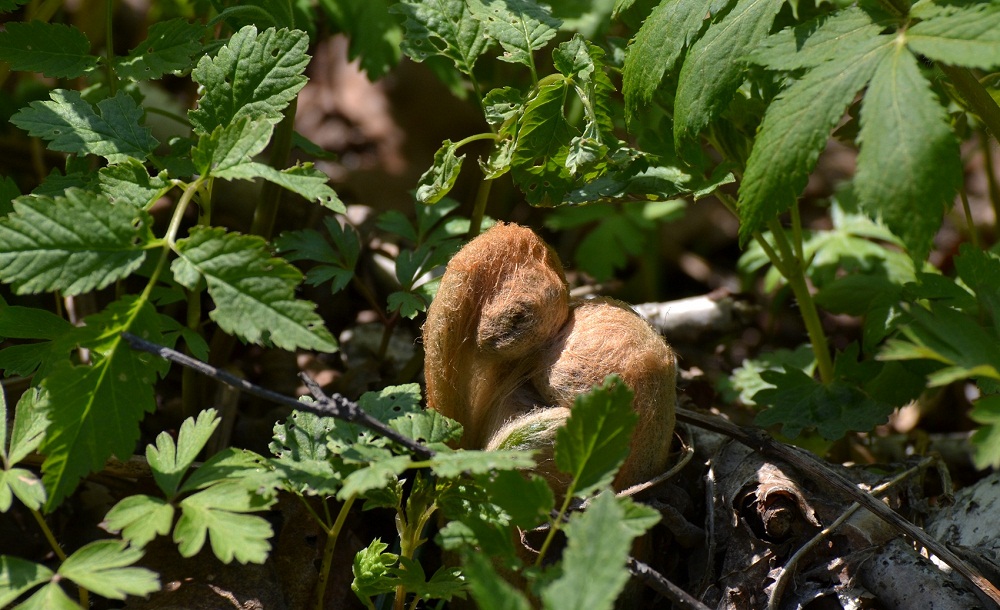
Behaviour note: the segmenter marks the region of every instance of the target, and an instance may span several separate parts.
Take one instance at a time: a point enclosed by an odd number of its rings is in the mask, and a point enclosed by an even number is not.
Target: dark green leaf
[[[497,58],[503,61],[533,66],[532,52],[541,48],[557,34],[560,21],[552,17],[551,13],[533,0],[468,0],[469,9],[475,17],[485,24],[488,36],[499,42],[504,52]]]
[[[497,573],[489,558],[481,553],[470,552],[463,555],[463,569],[467,576],[470,592],[479,610],[530,610],[532,606],[525,594],[510,584]]]
[[[514,179],[525,193],[527,200],[534,205],[552,205],[559,203],[571,183],[571,178],[566,167],[566,156],[573,133],[563,114],[566,89],[566,83],[559,82],[542,86],[525,107],[512,159],[512,170]]]
[[[56,23],[46,23],[37,20],[28,22],[11,21],[5,24],[5,29],[0,34],[0,61],[8,62],[12,70],[41,73],[50,78],[77,78],[89,72],[98,64],[98,58],[90,54],[90,42],[85,33],[75,27]]]
[[[412,59],[419,62],[438,55],[451,59],[458,71],[471,76],[476,59],[486,50],[490,40],[486,35],[486,26],[473,15],[466,0],[405,0],[392,6],[390,11],[404,16],[405,37],[402,43],[402,50]]]
[[[479,477],[478,482],[485,490],[488,497],[508,514],[513,525],[525,529],[531,529],[547,521],[554,506],[554,495],[547,482],[538,475],[530,475],[512,470],[502,470],[489,477]]]
[[[968,244],[963,244],[960,249],[960,255],[953,260],[962,282],[976,294],[976,299],[995,324],[1000,322],[1000,255],[990,252],[983,251]]]
[[[283,233],[275,242],[276,250],[290,261],[306,260],[322,263],[311,268],[306,275],[306,284],[317,285],[331,280],[331,292],[337,292],[345,288],[353,277],[361,247],[357,232],[348,225],[341,226],[335,218],[327,217],[322,220],[330,238],[329,242],[317,231],[309,229]]]
[[[336,23],[349,37],[349,59],[360,61],[360,66],[373,81],[383,76],[398,63],[401,56],[400,43],[402,39],[401,29],[391,16],[386,0],[320,0],[319,4]]]
[[[835,62],[842,65],[851,57],[859,56],[872,47],[872,40],[877,38],[882,31],[882,27],[874,23],[871,16],[859,7],[853,6],[833,14],[827,14],[798,26],[785,29],[767,38],[751,56],[752,61],[776,70],[793,70],[818,67],[828,62]]]
[[[905,33],[906,43],[917,53],[947,64],[984,69],[993,69],[1000,66],[1000,5],[989,3],[971,5],[945,15],[927,19],[912,26]]]
[[[168,73],[188,71],[194,64],[194,56],[203,50],[200,40],[206,28],[200,23],[193,23],[183,19],[171,19],[151,24],[146,39],[126,56],[116,60],[116,71],[119,76],[137,81],[157,79]]]

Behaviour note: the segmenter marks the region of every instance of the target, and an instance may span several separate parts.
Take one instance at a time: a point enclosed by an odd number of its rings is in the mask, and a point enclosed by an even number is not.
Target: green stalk
[[[959,94],[966,103],[979,117],[994,140],[1000,139],[1000,107],[970,70],[966,68],[948,65],[943,63],[936,64],[952,83]]]
[[[68,558],[66,554],[59,544],[43,516],[38,510],[30,509],[32,515],[42,531],[44,536],[55,554],[62,563]],[[78,593],[80,604],[85,608],[89,608],[89,591],[85,588],[78,585]]]
[[[565,515],[569,508],[575,489],[576,480],[574,480],[570,485],[566,492],[563,502],[557,514],[550,522],[549,530],[536,558],[535,562],[535,566],[541,566],[545,556],[556,534],[559,530]]]
[[[273,233],[276,218],[284,192],[284,188],[268,180],[262,187],[260,200],[255,212],[250,232],[270,240]],[[271,147],[269,162],[270,167],[281,170],[286,167],[291,149],[294,132],[294,123],[297,107],[297,97],[285,109],[283,118],[275,129]]]
[[[970,240],[972,244],[976,249],[980,248],[978,233],[971,211],[966,190],[964,184],[960,189],[960,195],[967,224],[970,236]]]
[[[321,567],[314,591],[314,610],[321,610],[325,608],[324,602],[325,594],[329,581],[334,555],[334,551],[338,538],[351,507],[355,501],[357,495],[351,495],[343,504],[332,527],[326,530],[327,535]]]
[[[203,185],[203,178],[199,178],[186,187],[175,209],[164,238],[159,242],[162,246],[161,254],[156,266],[148,281],[146,286],[140,298],[148,300],[155,285],[166,266],[170,251],[173,249],[180,225],[187,207],[194,196]]]
[[[480,183],[476,196],[470,221],[470,225],[468,237],[470,239],[476,236],[481,232],[482,224],[493,180],[485,177]]]

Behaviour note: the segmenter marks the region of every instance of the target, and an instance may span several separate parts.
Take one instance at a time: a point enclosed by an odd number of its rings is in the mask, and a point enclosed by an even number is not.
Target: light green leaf
[[[55,582],[49,582],[42,587],[36,592],[26,601],[17,606],[14,610],[82,610],[80,606],[66,595],[59,583]]]
[[[43,439],[48,422],[44,415],[36,406],[36,390],[32,389],[23,393],[16,405],[10,437],[9,448],[5,450],[4,443],[0,441],[0,451],[9,466],[19,463],[39,446]],[[6,423],[6,417],[0,418]],[[0,438],[6,435],[6,431]]]
[[[337,350],[336,342],[325,327],[313,304],[295,297],[295,288],[302,279],[301,273],[285,261],[269,256],[264,240],[258,237],[229,233],[220,228],[197,227],[192,229],[190,237],[177,242],[176,249],[180,256],[171,267],[178,282],[193,289],[200,278],[204,277],[216,307],[209,315],[223,330],[249,342],[262,343],[270,342],[283,349],[292,350],[300,348],[331,352]]]
[[[574,514],[566,528],[568,543],[561,562],[562,574],[542,590],[541,596],[544,608],[551,610],[562,608],[586,608],[595,610],[610,609],[630,577],[625,566],[635,532],[621,523],[626,513],[610,491],[603,491],[584,512]]]
[[[99,540],[83,546],[67,558],[59,568],[58,574],[91,591],[106,598],[122,600],[128,595],[145,596],[160,589],[159,579],[156,573],[144,568],[130,567],[144,555],[141,550],[128,547],[125,542],[114,540]]]
[[[242,117],[261,119],[276,123],[281,120],[283,110],[296,96],[307,80],[303,73],[309,60],[307,53],[308,35],[303,31],[270,28],[258,34],[254,25],[241,28],[214,57],[203,57],[192,72],[192,79],[203,87],[197,108],[188,113],[197,134],[209,134],[217,127],[227,125]]]
[[[484,451],[461,450],[453,452],[438,452],[430,461],[430,467],[438,476],[446,478],[454,478],[459,476],[464,472],[471,474],[479,474],[486,473],[496,470],[526,470],[536,466],[531,451],[505,450]]]
[[[211,456],[197,468],[192,470],[178,491],[180,495],[197,490],[206,488],[222,481],[230,481],[239,483],[249,492],[266,495],[276,482],[270,469],[263,457],[250,450],[228,447]]]
[[[157,375],[165,370],[165,363],[147,354],[133,351],[121,337],[121,333],[128,332],[162,345],[157,313],[148,302],[132,295],[110,304],[103,312],[87,317],[84,328],[80,329],[80,344],[91,349],[92,365],[72,365],[67,361],[59,362],[41,384],[43,392],[37,406],[51,422],[40,451],[47,456],[43,466],[43,480],[49,495],[47,510],[54,508],[73,490],[81,477],[103,468],[106,460],[113,455],[126,460],[132,453],[139,435],[138,423],[145,413],[155,410],[156,403],[153,390]]]
[[[264,563],[271,547],[268,541],[274,533],[270,525],[263,517],[244,513],[264,510],[270,503],[259,496],[249,493],[242,481],[227,481],[209,487],[184,499],[180,505],[182,514],[174,530],[174,539],[182,556],[191,557],[201,550],[208,535],[215,556],[226,564],[234,560],[242,563]]]
[[[711,25],[706,32],[689,50],[680,72],[674,110],[675,142],[678,145],[693,138],[728,106],[732,96],[743,81],[747,62],[746,57],[768,34],[775,16],[785,0],[738,0],[732,10],[718,22]]]
[[[41,565],[13,556],[0,555],[0,607],[5,608],[24,593],[39,584],[49,581],[55,573]]]
[[[36,20],[28,22],[11,21],[5,24],[5,29],[0,34],[0,61],[8,62],[12,70],[28,72],[39,72],[50,78],[77,78],[89,72],[98,64],[98,58],[90,54],[91,45],[85,33],[75,27],[54,23],[46,23]]]
[[[457,422],[448,418],[433,410],[420,410],[415,412],[406,413],[392,419],[390,423],[391,427],[406,436],[424,444],[441,443],[456,441],[462,436],[462,426]]]
[[[974,449],[974,462],[977,468],[983,469],[1000,467],[1000,395],[989,395],[974,401],[972,409],[969,413],[970,418],[982,425],[974,434],[971,439]]]
[[[152,177],[141,162],[135,159],[129,159],[122,163],[101,168],[97,173],[96,186],[100,192],[104,194],[113,205],[126,204],[140,209],[147,210],[163,195],[173,186],[167,180],[166,172],[162,172]]]
[[[612,375],[589,393],[577,397],[566,424],[556,431],[555,462],[560,471],[570,474],[573,478],[570,487],[574,495],[585,496],[598,487],[609,485],[628,454],[631,433],[638,419],[631,406],[633,393],[618,376]]]
[[[220,421],[214,409],[208,409],[199,413],[196,421],[192,416],[183,421],[177,436],[176,446],[173,436],[167,432],[162,432],[156,437],[155,445],[148,445],[146,449],[146,457],[158,486],[170,498],[176,494],[182,478],[210,438]]]
[[[192,151],[192,159],[198,171],[205,177],[211,175],[226,178],[226,173],[243,164],[251,162],[254,156],[262,152],[269,142],[273,131],[273,123],[262,119],[253,120],[249,117],[241,117],[229,124],[216,126],[210,134],[201,134],[197,145]]]
[[[0,514],[8,511],[12,504],[13,497],[17,497],[24,505],[33,510],[38,510],[46,501],[46,491],[42,483],[34,473],[28,470],[19,468],[11,468],[6,470],[0,470]]]
[[[343,486],[337,495],[338,499],[345,500],[353,496],[362,496],[368,491],[385,487],[391,483],[412,464],[410,456],[394,456],[374,461],[367,466],[353,472],[344,479]]]
[[[531,0],[468,0],[468,6],[473,15],[485,24],[488,36],[499,42],[505,52],[497,58],[506,62],[521,64],[534,67],[532,52],[541,48],[558,33],[560,21],[552,16],[549,10]]]
[[[745,243],[768,222],[787,209],[797,200],[827,143],[830,133],[858,92],[869,81],[882,59],[891,53],[891,37],[868,38],[865,48],[853,51],[842,59],[825,63],[814,69],[781,93],[768,107],[751,152],[739,194],[740,238]]]
[[[878,37],[883,28],[873,22],[871,16],[859,7],[853,6],[832,14],[827,14],[798,26],[787,28],[765,39],[750,57],[752,61],[775,70],[792,70],[817,67],[832,61],[843,64],[851,57],[861,55],[872,46],[872,39]]]
[[[96,113],[91,105],[82,98],[80,91],[57,89],[50,92],[51,101],[35,101],[12,116],[10,122],[34,136],[48,140],[50,150],[80,154],[92,154],[104,157],[112,164],[124,162],[131,157],[144,159],[152,153],[158,143],[147,127],[142,126],[143,111],[126,92],[120,91],[113,97],[102,100],[96,105],[100,114]]]
[[[384,75],[399,62],[401,55],[400,45],[402,38],[402,30],[390,14],[387,0],[320,0],[319,4],[349,38],[348,56],[352,60],[359,60],[361,69],[366,72],[370,80],[374,81]]]
[[[921,74],[915,58],[900,45],[878,65],[862,104],[861,128],[859,136],[861,148],[857,161],[856,188],[862,206],[872,214],[880,217],[891,230],[903,240],[914,260],[923,260],[940,225],[946,206],[950,206],[963,175],[957,140],[951,128],[946,111],[935,97],[928,82]]]
[[[399,560],[398,555],[384,552],[389,546],[376,537],[367,547],[356,554],[353,561],[352,571],[354,578],[350,587],[362,601],[368,602],[368,598],[393,590],[398,581],[391,576],[389,569]]]
[[[483,102],[485,118],[490,125],[498,127],[523,111],[524,100],[521,92],[512,87],[504,87],[491,90],[485,97]]]
[[[433,164],[419,179],[415,195],[417,201],[426,204],[433,204],[438,202],[451,190],[461,170],[465,155],[458,156],[456,146],[449,140],[445,140],[434,156]]]
[[[151,219],[147,213],[125,204],[112,206],[105,197],[76,189],[69,189],[64,197],[55,198],[31,196],[19,198],[15,203],[15,213],[0,220],[0,280],[12,284],[18,294],[60,290],[67,296],[102,288],[116,280],[126,277],[138,268],[145,258],[144,246],[154,239],[150,229]]]
[[[123,538],[128,541],[136,548],[142,548],[159,535],[167,535],[173,525],[174,507],[163,499],[138,494],[125,497],[112,508],[105,517],[102,527],[113,533],[120,533]]]
[[[126,56],[116,59],[116,71],[119,76],[137,81],[157,79],[168,73],[185,71],[193,67],[193,57],[202,51],[201,37],[206,29],[203,24],[178,18],[154,23],[149,27],[146,40],[141,43]]]
[[[945,63],[960,66],[985,69],[1000,68],[1000,5],[992,3],[982,3],[964,7],[951,13],[923,20],[905,31],[905,41],[914,52]]]
[[[714,0],[662,0],[643,23],[628,48],[624,64],[622,87],[626,104],[626,117],[630,123],[636,119],[643,107],[652,100],[665,74],[672,73],[676,63],[684,49],[691,44],[700,31]]]
[[[488,47],[490,40],[486,35],[486,25],[474,17],[466,0],[405,0],[390,7],[390,11],[404,16],[405,35],[401,46],[404,53],[418,63],[430,57],[438,55],[451,59],[458,70],[467,75],[471,75],[476,60]]]

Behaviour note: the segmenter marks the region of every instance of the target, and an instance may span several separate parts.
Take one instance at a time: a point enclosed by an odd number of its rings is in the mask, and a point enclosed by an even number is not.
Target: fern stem
[[[468,237],[471,239],[480,233],[491,188],[493,181],[492,179],[484,178],[479,185],[476,196],[470,221],[470,225]]]
[[[334,557],[334,551],[338,538],[351,507],[357,496],[352,494],[343,504],[332,527],[327,532],[327,538],[324,548],[322,563],[314,591],[314,610],[324,610],[325,593],[328,585]]]
[[[1000,108],[973,73],[967,68],[948,65],[943,63],[936,64],[955,87],[961,97],[982,121],[990,135],[996,140],[1000,137]]]

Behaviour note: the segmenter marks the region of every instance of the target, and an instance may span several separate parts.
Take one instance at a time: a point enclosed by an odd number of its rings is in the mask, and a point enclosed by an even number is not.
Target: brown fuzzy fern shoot
[[[564,487],[551,459],[556,429],[566,420],[576,396],[589,390],[613,372],[618,374],[635,393],[633,405],[640,418],[633,437],[630,454],[613,484],[619,490],[652,478],[665,468],[674,425],[676,361],[673,351],[647,323],[625,305],[610,299],[571,301],[562,266],[555,252],[528,228],[500,223],[468,243],[449,263],[423,329],[426,358],[425,371],[429,406],[460,422],[466,428],[460,445],[465,448],[520,448],[541,450],[539,471],[559,487]]]

